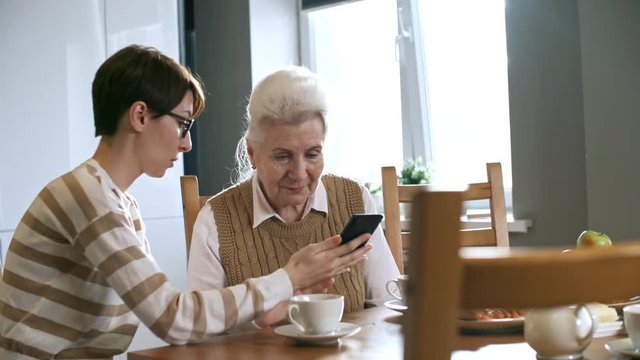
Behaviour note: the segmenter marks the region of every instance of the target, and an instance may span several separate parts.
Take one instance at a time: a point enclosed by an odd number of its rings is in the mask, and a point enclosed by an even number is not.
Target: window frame
[[[433,161],[432,141],[429,120],[430,115],[429,110],[428,76],[426,72],[426,61],[421,27],[419,19],[419,0],[397,0],[397,18],[398,26],[396,38],[396,57],[399,64],[402,118],[402,136],[403,148],[402,152],[405,163],[408,159],[422,158],[428,163]],[[309,21],[308,12],[331,6],[339,6],[363,0],[345,0],[329,1],[320,6],[305,6],[305,0],[300,0],[299,10],[300,56],[301,63],[315,72],[316,68],[314,49],[315,49],[313,27]],[[507,211],[512,212],[512,186],[504,187]],[[485,203],[471,204],[470,208],[487,208]]]

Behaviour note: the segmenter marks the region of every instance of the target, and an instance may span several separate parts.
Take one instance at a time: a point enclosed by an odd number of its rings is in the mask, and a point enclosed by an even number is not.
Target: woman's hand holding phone
[[[371,235],[365,234],[356,238],[343,246],[341,246],[342,241],[339,235],[333,236],[319,243],[308,245],[294,253],[284,267],[288,274],[294,290],[306,288],[324,280],[339,274],[348,270],[349,266],[353,265],[366,258],[365,253],[372,249],[371,245],[365,245]]]

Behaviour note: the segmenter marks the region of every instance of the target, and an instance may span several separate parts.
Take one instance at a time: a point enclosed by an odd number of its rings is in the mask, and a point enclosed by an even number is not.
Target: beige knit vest
[[[236,285],[250,278],[267,275],[284,266],[293,253],[309,244],[317,243],[340,232],[353,213],[364,213],[364,204],[360,186],[352,180],[332,175],[323,175],[322,180],[328,196],[328,214],[313,210],[299,222],[284,223],[274,217],[262,222],[256,229],[252,228],[253,220],[253,208],[251,180],[246,181],[217,195],[208,202],[212,207],[220,244],[219,252],[222,264],[230,285]],[[361,310],[364,306],[365,290],[362,262],[351,267],[351,271],[337,276],[335,284],[328,292],[345,296],[345,312]]]

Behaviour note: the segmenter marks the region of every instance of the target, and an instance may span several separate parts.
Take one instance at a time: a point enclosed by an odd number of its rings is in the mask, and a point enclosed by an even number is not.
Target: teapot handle
[[[580,327],[580,321],[584,321],[580,317],[580,313],[583,308],[587,312],[589,320],[591,323],[588,333],[583,336],[579,336],[578,332],[576,331],[577,340],[581,343],[585,341],[590,341],[596,329],[597,324],[594,320],[594,316],[589,308],[586,304],[579,304],[574,307],[573,315],[576,322],[576,328]]]

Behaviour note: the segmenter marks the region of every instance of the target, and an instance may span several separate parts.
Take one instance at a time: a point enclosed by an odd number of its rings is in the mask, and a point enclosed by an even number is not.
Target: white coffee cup
[[[573,306],[566,306],[546,308],[528,309],[525,314],[524,331],[525,340],[536,352],[537,359],[582,358],[582,353],[590,343],[598,324],[597,316],[584,304]]]
[[[386,289],[389,294],[399,300],[404,301],[404,297],[406,296],[407,291],[408,279],[409,279],[408,275],[400,275],[394,280],[389,280],[386,284]]]
[[[318,334],[327,333],[338,329],[343,314],[344,304],[344,298],[342,295],[324,294],[311,294],[309,295],[299,295],[291,298],[288,313],[289,320],[302,332],[306,334]]]
[[[634,305],[629,305],[623,308],[623,313],[624,323],[625,329],[635,349],[640,349],[640,304],[632,304]]]

